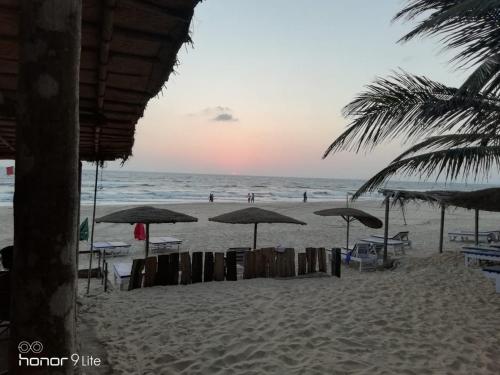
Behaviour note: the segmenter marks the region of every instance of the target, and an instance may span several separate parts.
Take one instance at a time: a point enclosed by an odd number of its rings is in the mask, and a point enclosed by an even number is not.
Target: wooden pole
[[[254,240],[253,247],[254,251],[256,249],[257,239],[257,223],[255,223],[254,226]]]
[[[387,196],[385,202],[385,213],[384,234],[384,243],[383,260],[384,266],[387,262],[387,254],[388,240],[389,220],[390,196]]]
[[[145,258],[147,258],[149,254],[149,223],[146,223],[146,236],[145,253]]]
[[[17,89],[16,164],[14,206],[14,262],[11,277],[12,288],[9,363],[9,373],[18,374],[18,346],[21,341],[40,341],[43,345],[43,357],[70,357],[76,350],[76,255],[78,198],[79,124],[79,80],[82,18],[81,13],[81,0],[19,0],[19,52]],[[56,371],[61,374],[74,374],[74,369],[72,361],[65,361]],[[49,368],[38,368],[32,372],[49,373]]]
[[[477,209],[475,209],[475,244],[476,246],[479,245],[479,210]]]
[[[93,208],[92,221],[91,236],[90,247],[89,266],[89,270],[91,270],[92,266],[93,247],[94,243],[94,229],[95,225],[96,207],[97,186],[98,180],[98,170],[99,164],[96,160],[95,180],[94,187]],[[91,272],[89,271],[87,283],[87,295],[89,294],[90,286],[90,278]],[[99,266],[100,268],[100,263]]]
[[[441,207],[440,232],[439,247],[439,253],[442,253],[443,251],[444,233],[444,229],[445,211],[445,207],[443,204]]]

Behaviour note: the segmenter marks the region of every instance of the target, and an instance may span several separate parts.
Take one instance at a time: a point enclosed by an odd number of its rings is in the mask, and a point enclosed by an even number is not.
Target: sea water
[[[104,170],[98,174],[97,195],[97,202],[102,205],[146,204],[206,202],[210,193],[214,194],[215,202],[246,202],[248,193],[254,193],[256,202],[286,202],[301,201],[306,190],[309,201],[344,201],[348,193],[353,193],[363,184],[363,180],[338,179],[330,178],[310,178],[255,176],[221,175],[189,174],[145,172],[137,172],[122,170]],[[473,190],[482,188],[491,187],[491,185],[463,184],[458,183],[450,184],[427,182],[394,181],[389,183],[385,186],[396,189],[417,190],[432,190],[439,189],[462,190]],[[12,205],[14,189],[14,177],[2,174],[0,178],[0,206],[8,206]],[[82,174],[82,195],[81,200],[83,205],[92,204],[93,198],[95,176],[94,171],[84,170]],[[364,195],[361,199],[369,199],[380,198],[378,193]]]

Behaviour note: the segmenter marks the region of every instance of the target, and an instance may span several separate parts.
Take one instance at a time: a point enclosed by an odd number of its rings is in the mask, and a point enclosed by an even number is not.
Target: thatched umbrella
[[[109,214],[100,218],[96,219],[97,224],[105,222],[110,223],[127,223],[131,224],[138,223],[144,223],[146,226],[146,242],[145,253],[147,258],[149,251],[149,225],[152,224],[171,223],[184,222],[198,222],[197,218],[191,216],[166,209],[161,209],[148,206],[143,206],[119,211]]]
[[[357,220],[363,224],[368,227],[377,229],[382,227],[383,225],[382,221],[370,214],[360,210],[346,207],[336,208],[326,209],[314,212],[314,214],[321,216],[340,216],[346,221],[347,225],[347,234],[346,247],[349,248],[349,230],[351,222]]]
[[[271,211],[253,207],[249,208],[243,209],[216,216],[218,217],[209,218],[209,221],[232,224],[254,224],[254,239],[253,248],[256,249],[257,233],[257,225],[260,223],[286,223],[291,224],[306,225],[306,223],[281,214]]]

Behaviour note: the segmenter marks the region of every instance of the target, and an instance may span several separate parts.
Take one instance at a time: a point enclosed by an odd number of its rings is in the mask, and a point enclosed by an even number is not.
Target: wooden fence
[[[129,290],[142,287],[149,287],[157,285],[184,285],[201,282],[224,281],[234,281],[238,280],[237,263],[237,251],[229,251],[225,253],[219,252],[192,252],[174,253],[149,257],[145,259],[134,259],[129,284]],[[288,248],[281,252],[276,251],[275,248],[266,248],[250,251],[245,251],[243,255],[243,279],[285,277],[292,277],[309,273],[322,272],[327,272],[326,253],[325,248],[307,248],[305,253],[297,253],[298,270],[296,266],[296,254],[294,248]]]

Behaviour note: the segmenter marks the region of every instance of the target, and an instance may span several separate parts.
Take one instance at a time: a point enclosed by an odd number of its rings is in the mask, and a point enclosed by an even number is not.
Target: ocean
[[[286,202],[301,201],[305,190],[309,201],[338,201],[345,200],[347,194],[355,191],[365,181],[361,180],[318,178],[274,177],[258,176],[216,175],[143,172],[105,170],[99,173],[97,196],[97,203],[103,205],[145,204],[207,202],[210,193],[214,194],[215,202],[246,202],[248,192],[254,193],[256,202]],[[414,190],[448,189],[455,190],[472,190],[493,186],[484,184],[463,184],[459,183],[447,184],[428,182],[393,181],[386,185],[391,188]],[[14,192],[14,180],[13,176],[0,175],[0,206],[11,206]],[[95,171],[83,170],[82,205],[92,204],[94,187]],[[362,199],[381,198],[378,193],[362,196]]]

